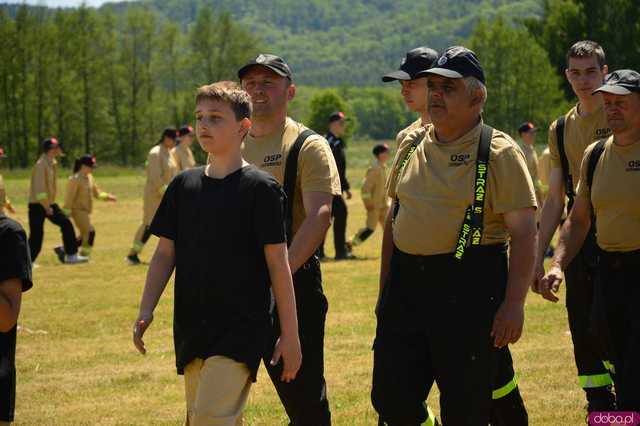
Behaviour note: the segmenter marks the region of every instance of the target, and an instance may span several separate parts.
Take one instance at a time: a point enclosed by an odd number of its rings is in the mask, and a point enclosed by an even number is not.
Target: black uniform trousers
[[[322,290],[320,265],[318,259],[314,256],[293,275],[299,334],[303,359],[302,365],[295,379],[291,383],[286,383],[280,380],[283,366],[281,362],[274,366],[270,364],[274,346],[280,334],[279,324],[276,309],[274,309],[274,324],[263,359],[266,368],[290,420],[290,426],[326,426],[331,424],[331,416],[327,397],[326,384],[324,376],[324,339],[325,321],[328,308],[328,302]]]
[[[69,218],[65,215],[57,204],[50,204],[53,211],[52,216],[47,216],[44,207],[38,203],[29,203],[28,207],[29,225],[30,232],[29,235],[29,243],[32,261],[34,262],[41,250],[44,233],[44,224],[45,218],[60,228],[62,236],[65,253],[69,255],[77,254],[77,245],[75,233],[73,226]]]
[[[384,287],[379,306],[374,352],[372,402],[382,421],[391,426],[419,425],[428,418],[425,402],[434,380],[440,390],[441,420],[447,426],[486,426],[489,422],[496,373],[501,351],[494,347],[490,334],[495,314],[504,298],[508,270],[506,247],[501,245],[468,248],[462,261],[455,260],[452,254],[429,256],[417,256],[406,254],[395,248],[391,261],[391,270]]]
[[[594,317],[599,340],[603,345],[613,367],[613,380],[615,385],[617,405],[617,410],[640,412],[640,315],[638,311],[640,304],[640,282],[639,278],[640,250],[626,253],[614,252],[601,252],[596,282],[594,305]]]
[[[594,290],[595,260],[597,256],[594,231],[590,231],[581,250],[565,270],[566,292],[566,303],[569,325],[573,344],[575,361],[578,372],[580,385],[587,393],[587,398],[589,402],[589,411],[604,411],[613,410],[614,397],[610,390],[612,380],[603,362],[606,358],[595,341],[592,327],[591,316]]]
[[[344,199],[341,195],[335,195],[333,199],[332,206],[333,226],[334,244],[336,257],[337,256],[345,255],[347,250],[346,245],[346,237],[347,217],[348,213],[346,203]]]

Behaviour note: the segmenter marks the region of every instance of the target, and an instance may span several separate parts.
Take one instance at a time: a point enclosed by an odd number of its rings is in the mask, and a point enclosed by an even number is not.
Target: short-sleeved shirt
[[[595,141],[609,136],[612,133],[608,126],[606,115],[603,108],[600,109],[586,116],[581,116],[578,111],[578,104],[565,115],[564,136],[564,145],[569,167],[569,173],[572,177],[574,189],[571,190],[576,190],[580,174],[580,165],[586,148]],[[562,165],[558,148],[556,130],[557,120],[550,125],[548,136],[548,144],[550,152],[551,166],[552,169],[557,168],[561,169]]]
[[[346,147],[345,143],[343,139],[334,135],[333,133],[329,132],[326,137],[334,157],[338,171],[341,187],[341,191],[350,191],[350,186],[346,174],[347,164],[345,151]]]
[[[44,201],[48,201],[49,205],[55,202],[57,190],[57,161],[54,159],[50,159],[46,154],[42,154],[36,163],[32,170],[30,188],[29,203],[38,203]]]
[[[183,143],[179,143],[174,149],[173,152],[175,159],[176,164],[178,171],[183,171],[195,167],[196,164],[191,148]]]
[[[396,137],[396,148],[400,146],[401,142],[411,133],[423,127],[422,118],[418,118],[417,120],[410,124],[410,125],[399,132],[398,133]]]
[[[388,184],[388,196],[399,199],[399,209],[392,228],[394,244],[403,252],[416,255],[434,255],[454,252],[466,209],[473,203],[476,160],[482,122],[457,141],[443,143],[438,141],[433,126],[422,128],[408,135],[399,148],[393,164]],[[504,243],[509,239],[503,214],[522,208],[537,207],[535,193],[522,151],[506,133],[493,130],[489,161],[489,173],[484,216],[484,226],[481,244],[486,245]],[[400,166],[413,142],[423,139],[402,168]]]
[[[550,156],[550,152],[547,146],[543,151],[539,157],[538,162],[538,174],[540,181],[544,187],[548,187],[549,183],[549,178],[551,167]]]
[[[31,262],[29,248],[25,232],[18,223],[0,213],[0,283],[12,279],[19,279],[22,283],[22,291],[28,291],[32,286],[32,279]],[[17,326],[14,326],[9,332],[0,332],[0,421],[13,422],[15,402],[15,358]]]
[[[313,135],[306,140],[301,149],[298,160],[296,188],[294,193],[292,229],[294,236],[306,217],[302,198],[302,194],[308,192],[320,192],[335,195],[341,195],[341,186],[337,167],[329,145],[325,138],[319,135]],[[271,174],[279,183],[283,185],[286,160],[290,150],[299,135],[308,128],[288,117],[283,125],[271,134],[258,138],[248,135],[243,145],[243,156],[246,161]]]
[[[582,162],[580,182],[577,196],[591,200],[596,220],[596,231],[597,243],[603,250],[621,252],[640,250],[640,142],[625,146],[615,145],[615,139],[612,135],[606,142],[604,149],[595,169],[593,179],[593,187],[589,188],[587,180],[588,159],[596,143],[587,148]]]
[[[220,180],[206,176],[204,166],[182,172],[169,185],[151,225],[151,233],[175,241],[174,341],[178,374],[182,374],[186,365],[193,359],[221,355],[246,364],[255,378],[261,356],[264,351],[266,330],[269,324],[270,280],[264,253],[264,245],[285,243],[284,213],[286,198],[280,186],[272,177],[252,166],[246,166]]]
[[[167,147],[160,143],[152,148],[149,152],[147,159],[145,193],[145,197],[161,197],[168,184],[178,172],[178,169],[175,161],[175,157]]]

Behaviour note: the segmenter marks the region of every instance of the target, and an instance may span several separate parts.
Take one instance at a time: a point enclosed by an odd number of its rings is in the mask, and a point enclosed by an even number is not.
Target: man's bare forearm
[[[330,209],[322,209],[314,215],[306,217],[297,232],[289,248],[289,263],[293,275],[315,252],[322,242],[330,225],[331,214]]]
[[[506,302],[524,303],[529,287],[534,275],[535,254],[537,245],[537,239],[535,227],[532,226],[530,230],[517,235],[512,235],[510,245],[509,268],[508,279],[505,297]]]
[[[544,203],[542,209],[538,233],[538,242],[537,259],[544,259],[544,255],[561,220],[565,205],[564,202],[556,197],[548,196]]]
[[[175,264],[175,257],[161,252],[157,248],[149,265],[145,286],[139,310],[141,316],[146,315],[152,315],[153,312],[172,274]]]
[[[590,220],[582,220],[577,218],[570,214],[561,229],[559,244],[556,249],[553,264],[564,270],[571,262],[575,257],[583,245],[591,225]]]

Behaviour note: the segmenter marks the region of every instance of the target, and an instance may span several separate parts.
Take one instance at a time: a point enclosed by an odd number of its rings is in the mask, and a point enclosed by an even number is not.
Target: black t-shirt
[[[18,223],[0,213],[0,283],[15,278],[22,280],[22,292],[29,290],[32,286],[31,259],[25,231]],[[13,422],[15,400],[15,358],[17,325],[8,332],[0,332],[0,421]]]
[[[340,138],[329,132],[326,137],[327,141],[328,141],[336,163],[339,175],[341,186],[342,192],[350,190],[350,185],[347,179],[346,175],[346,171],[347,163],[346,165],[345,145],[344,141]]]
[[[286,197],[276,180],[270,175],[252,166],[246,166],[222,179],[211,178],[205,175],[203,167],[187,170],[175,177],[168,187],[151,225],[151,233],[174,241],[176,253],[174,324],[174,341],[178,374],[182,374],[185,366],[195,358],[205,359],[211,356],[220,355],[245,363],[249,368],[254,380],[266,344],[265,335],[269,325],[270,279],[264,253],[264,245],[286,242],[284,216]]]

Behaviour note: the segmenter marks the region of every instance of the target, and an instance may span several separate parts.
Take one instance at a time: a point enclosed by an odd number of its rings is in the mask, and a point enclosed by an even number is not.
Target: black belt
[[[394,258],[401,263],[426,266],[429,265],[440,264],[444,261],[451,262],[454,257],[454,253],[448,253],[432,255],[415,255],[404,252],[394,246]],[[506,254],[508,250],[507,244],[503,243],[496,243],[498,244],[482,245],[470,247],[466,249],[464,260],[471,260],[488,256],[492,256]]]

